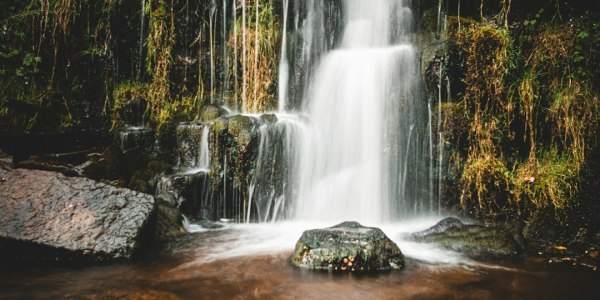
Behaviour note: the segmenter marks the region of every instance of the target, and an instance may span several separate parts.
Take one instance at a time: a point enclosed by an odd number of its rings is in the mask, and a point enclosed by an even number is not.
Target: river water
[[[136,261],[106,264],[44,267],[3,267],[0,271],[0,299],[61,299],[65,298],[84,299],[600,299],[600,275],[583,270],[550,268],[540,259],[533,257],[520,257],[506,261],[474,261],[451,252],[402,240],[403,233],[422,229],[432,224],[435,220],[419,220],[402,223],[390,224],[381,228],[400,246],[407,258],[406,270],[374,274],[312,272],[300,270],[292,266],[289,261],[295,242],[305,228],[321,227],[327,224],[286,223],[243,225],[227,225],[222,229],[210,231],[200,230],[151,249]]]

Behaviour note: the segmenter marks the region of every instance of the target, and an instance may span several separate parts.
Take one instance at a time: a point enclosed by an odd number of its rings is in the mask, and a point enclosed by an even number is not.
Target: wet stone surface
[[[320,270],[338,272],[371,271],[385,271],[402,269],[404,265],[404,256],[396,244],[392,241],[379,228],[365,227],[356,222],[345,222],[329,228],[308,230],[304,232],[296,245],[292,260],[292,264],[302,269]]]
[[[524,242],[522,237],[518,231],[504,226],[491,227],[487,227],[479,225],[470,225],[464,224],[456,218],[446,218],[430,228],[421,232],[413,233],[411,236],[414,241],[435,244],[443,248],[461,253],[474,258],[501,258],[515,255],[521,252],[524,248]]]
[[[144,231],[149,224],[154,208],[154,200],[152,196],[125,189],[113,187],[84,178],[74,177],[67,177],[59,173],[36,170],[14,169],[1,176],[6,178],[0,185],[0,252],[0,257],[16,260],[20,258],[27,260],[76,259],[102,259],[130,258],[141,244]]]

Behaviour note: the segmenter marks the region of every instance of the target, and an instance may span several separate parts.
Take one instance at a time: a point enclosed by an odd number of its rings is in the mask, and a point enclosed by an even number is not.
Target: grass
[[[451,47],[463,58],[466,68],[463,80],[466,86],[461,98],[466,105],[470,125],[466,163],[461,178],[461,203],[466,210],[473,210],[480,216],[492,215],[505,211],[517,211],[525,204],[539,209],[550,208],[559,211],[571,206],[578,200],[581,182],[581,171],[586,163],[586,153],[596,144],[600,112],[600,103],[594,81],[596,72],[593,68],[595,55],[593,49],[600,44],[598,37],[589,35],[590,30],[575,21],[559,24],[541,24],[532,31],[530,26],[521,36],[516,37],[515,31],[488,23],[462,18],[459,26],[458,20],[450,18],[446,37]],[[513,151],[525,143],[527,151]]]
[[[247,112],[258,112],[271,110],[276,107],[276,84],[278,64],[278,51],[277,47],[280,37],[280,27],[272,1],[254,1],[254,5],[247,6],[247,22],[245,30],[246,34],[244,39],[242,17],[238,18],[235,31],[232,30],[228,45],[232,54],[237,52],[238,61],[234,61],[230,64],[232,77],[245,78],[245,81],[239,80],[236,89],[237,96],[232,98],[238,99],[239,103],[233,103],[232,107],[238,107]],[[256,12],[258,8],[258,22],[256,22]],[[233,87],[235,85],[234,78],[231,78]],[[243,41],[247,42],[243,48]],[[233,32],[238,33],[233,36]]]

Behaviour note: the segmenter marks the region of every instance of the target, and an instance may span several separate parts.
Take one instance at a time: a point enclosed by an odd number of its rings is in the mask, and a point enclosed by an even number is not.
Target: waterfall
[[[256,82],[248,81],[247,74],[257,73],[259,3],[242,0],[232,2],[229,13],[223,0],[223,17],[231,12],[232,24],[233,46],[242,51],[229,51],[236,71],[231,74],[234,80],[234,90],[241,90],[241,113],[225,115],[209,123],[193,122],[178,126],[178,168],[186,180],[202,187],[202,192],[185,197],[201,197],[196,203],[202,203],[202,216],[240,222],[271,222],[280,220],[319,221],[331,222],[354,220],[369,224],[380,224],[404,217],[432,213],[437,210],[434,195],[433,171],[436,164],[433,151],[432,102],[424,97],[418,62],[418,52],[413,45],[414,35],[414,20],[408,0],[339,0],[333,1],[311,0],[284,0],[279,81],[279,112],[256,115],[242,113],[248,109],[248,101],[258,96]],[[215,12],[211,10],[209,24],[211,44],[216,37]],[[249,37],[254,39],[254,58],[248,48]],[[257,27],[254,37],[249,30],[254,18]],[[211,80],[218,72],[211,61]],[[219,48],[210,45],[211,56]],[[235,25],[240,12],[239,31]],[[242,132],[248,140],[238,138]]]
[[[343,35],[338,47],[324,54],[313,77],[305,90],[309,91],[304,98],[304,111],[308,116],[307,133],[300,150],[300,164],[294,178],[298,186],[295,217],[300,220],[332,221],[355,220],[367,223],[383,223],[403,216],[430,212],[433,205],[422,205],[421,201],[431,201],[429,178],[422,178],[418,169],[427,168],[426,155],[419,153],[423,148],[420,144],[426,142],[411,138],[413,129],[418,132],[426,130],[423,115],[425,111],[417,59],[417,52],[411,43],[414,19],[407,1],[381,0],[370,1],[354,0],[343,0]],[[314,42],[313,36],[320,28],[305,29],[304,41]],[[399,188],[398,183],[408,180],[416,184]]]

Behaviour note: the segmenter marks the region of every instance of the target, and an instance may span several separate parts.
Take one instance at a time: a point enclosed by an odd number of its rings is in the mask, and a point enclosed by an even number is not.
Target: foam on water
[[[208,231],[200,226],[188,224],[186,220],[185,226],[187,230],[199,234],[197,238],[202,239],[202,246],[193,249],[195,258],[181,265],[176,269],[182,269],[196,267],[210,262],[242,257],[277,255],[287,253],[292,254],[297,241],[305,230],[330,227],[336,224],[325,222],[287,222],[252,224],[224,224],[222,229]],[[387,236],[397,244],[406,257],[436,267],[453,267],[458,266],[488,268],[502,268],[502,267],[483,263],[475,261],[455,252],[439,248],[434,245],[413,242],[404,238],[410,233],[425,230],[439,221],[441,217],[429,217],[379,225],[367,224],[361,225],[381,228]]]

